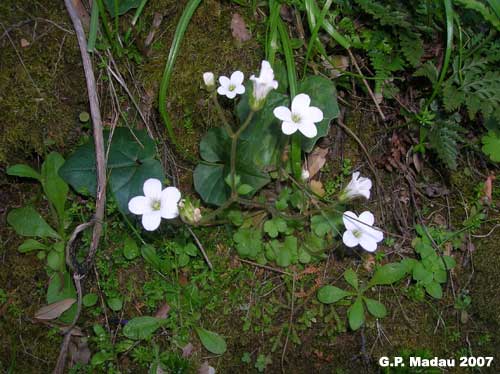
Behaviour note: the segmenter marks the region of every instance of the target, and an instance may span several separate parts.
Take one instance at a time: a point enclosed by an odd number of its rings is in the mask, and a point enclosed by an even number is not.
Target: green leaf
[[[18,248],[18,252],[25,253],[37,250],[45,250],[49,247],[33,239],[27,239],[26,241],[21,244]]]
[[[161,327],[167,320],[153,317],[149,316],[143,316],[139,317],[136,317],[130,320],[125,326],[123,330],[123,334],[129,339],[136,340],[149,339],[157,329]]]
[[[118,13],[116,13],[120,16],[126,13],[132,9],[139,7],[140,4],[142,0],[119,0],[118,3]],[[105,5],[111,16],[111,17],[115,17],[115,12],[114,1],[116,0],[103,0]]]
[[[355,272],[350,268],[345,271],[343,276],[347,283],[351,285],[353,288],[357,290],[358,288],[358,278],[356,272]]]
[[[146,262],[152,266],[155,270],[161,270],[161,260],[158,255],[157,256],[156,250],[153,246],[149,245],[146,245],[142,246],[141,251],[142,256]]]
[[[311,218],[311,229],[317,236],[322,237],[329,233],[332,233],[332,235],[336,235],[340,233],[340,229],[343,224],[342,217],[342,213],[332,212],[323,212],[322,214],[313,216]]]
[[[42,165],[41,171],[42,179],[42,185],[45,193],[48,199],[54,206],[61,222],[64,220],[65,203],[66,201],[69,188],[63,179],[58,174],[59,170],[66,160],[57,152],[51,152],[47,157]]]
[[[129,260],[132,260],[139,256],[139,250],[136,242],[131,238],[127,236],[125,239],[124,244],[123,253],[125,258]]]
[[[417,262],[414,267],[413,270],[413,279],[414,279],[423,283],[423,284],[427,284],[433,280],[433,273],[425,268],[421,262]]]
[[[98,299],[98,295],[94,293],[89,293],[82,297],[82,304],[86,307],[90,307],[94,306],[97,303]]]
[[[389,263],[378,268],[369,283],[369,287],[376,285],[388,285],[396,282],[400,280],[407,274],[405,265],[401,263]]]
[[[377,318],[383,318],[387,315],[387,311],[384,305],[378,301],[376,300],[364,297],[364,301],[368,310],[370,314]]]
[[[121,310],[123,306],[123,303],[121,299],[117,298],[111,298],[107,300],[107,303],[110,309],[116,312]]]
[[[47,258],[47,264],[51,269],[55,271],[59,271],[63,270],[64,262],[64,258],[63,254],[58,252],[54,250],[52,250],[48,253]]]
[[[24,236],[43,237],[49,237],[57,239],[60,239],[60,235],[47,224],[47,223],[33,207],[24,207],[11,210],[7,217],[7,222],[13,227],[17,234]]]
[[[206,162],[198,164],[194,171],[193,177],[195,188],[205,202],[210,204],[219,205],[223,204],[229,197],[230,193],[230,189],[224,180],[230,173],[230,151],[231,147],[230,140],[224,129],[218,128],[210,129],[200,142],[200,152],[201,156]],[[244,140],[239,140],[236,156],[236,173],[240,178],[242,184],[251,186],[253,190],[248,193],[255,193],[270,181],[268,174],[260,169],[252,157],[252,153],[248,149]]]
[[[325,304],[329,304],[334,303],[344,298],[352,295],[352,293],[343,290],[337,287],[329,285],[327,285],[320,288],[317,295],[319,301]]]
[[[105,351],[100,351],[98,352],[92,356],[91,363],[92,366],[97,366],[102,364],[107,361],[113,360],[115,358],[114,357],[113,353]]]
[[[226,342],[223,337],[216,333],[205,329],[200,327],[196,327],[195,329],[204,347],[210,352],[214,354],[220,355],[226,352],[227,348]]]
[[[452,269],[456,266],[456,262],[454,258],[450,256],[444,254],[443,259],[446,265],[446,270],[450,270]]]
[[[183,249],[184,253],[192,257],[194,257],[198,256],[199,252],[199,251],[195,244],[191,242],[189,242]]]
[[[241,184],[237,189],[238,194],[241,195],[246,195],[253,191],[253,187],[247,184]]]
[[[47,304],[51,304],[65,299],[76,298],[77,296],[75,288],[73,283],[72,278],[69,273],[66,271],[62,273],[55,273],[50,280],[46,296]],[[64,312],[59,318],[60,321],[67,324],[72,322],[76,314],[77,310],[77,305],[73,304],[71,308]]]
[[[302,93],[308,94],[311,98],[311,105],[320,108],[323,112],[324,119],[320,123],[316,124],[318,131],[316,137],[310,139],[302,136],[301,139],[301,147],[306,152],[311,152],[318,139],[327,135],[329,129],[329,125],[331,120],[338,117],[339,113],[339,109],[337,101],[337,94],[335,86],[332,80],[319,76],[315,75],[306,77],[299,85],[297,94]]]
[[[352,330],[356,330],[360,328],[363,324],[365,320],[364,310],[363,303],[361,297],[358,297],[355,302],[351,305],[347,311],[348,318],[349,322],[349,324]]]
[[[482,150],[485,154],[489,156],[492,161],[496,162],[500,162],[500,137],[493,131],[489,131],[488,134],[482,137],[482,144],[483,142]]]
[[[265,232],[272,238],[276,238],[279,234],[280,233],[284,233],[287,229],[287,225],[285,220],[281,218],[277,217],[272,219],[265,222],[263,227],[264,231]]]
[[[262,236],[261,232],[252,228],[241,228],[233,235],[233,239],[236,244],[236,248],[239,255],[244,258],[249,258],[254,260],[258,257],[262,250]]]
[[[425,284],[424,287],[428,294],[437,299],[441,299],[442,297],[442,288],[440,284],[436,282],[430,282],[429,284]]]
[[[128,202],[133,196],[143,195],[143,184],[146,179],[153,178],[164,180],[165,176],[160,162],[155,159],[156,153],[155,145],[153,141],[144,130],[134,130],[134,134],[127,128],[120,127],[115,129],[112,140],[107,164],[109,177],[110,192],[116,199],[119,207],[122,212],[128,213]],[[77,149],[61,168],[58,174],[79,193],[95,196],[96,187],[95,155],[93,142],[89,141]],[[110,136],[107,130],[104,135],[105,140]]]
[[[17,164],[7,168],[6,173],[9,175],[23,177],[37,179],[35,180],[41,181],[41,176],[39,173],[29,166],[24,164]]]

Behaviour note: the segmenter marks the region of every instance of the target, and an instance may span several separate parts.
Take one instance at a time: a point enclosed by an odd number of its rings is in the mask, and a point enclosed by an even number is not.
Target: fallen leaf
[[[317,195],[321,197],[325,195],[325,191],[321,182],[316,180],[311,180],[309,184],[312,191]]]
[[[87,339],[83,338],[72,337],[70,343],[69,347],[70,361],[71,362],[70,367],[74,366],[76,364],[80,364],[87,365],[90,361],[91,356],[91,352],[88,346]]]
[[[58,317],[72,306],[77,300],[73,298],[69,298],[45,306],[38,310],[39,311],[35,314],[35,318],[41,320],[50,320],[58,318]]]
[[[326,157],[329,151],[329,150],[324,148],[316,147],[313,151],[308,157],[308,163],[307,161],[308,166],[309,178],[312,179],[320,170],[326,162]]]
[[[20,44],[22,48],[25,48],[29,46],[31,44],[25,39],[23,38],[20,40]]]
[[[187,345],[182,348],[182,357],[184,358],[189,357],[192,353],[193,349],[193,345],[190,343],[187,344]]]
[[[363,266],[366,271],[371,272],[375,264],[375,258],[373,255],[369,254],[367,254],[363,259]]]
[[[489,175],[486,180],[485,182],[484,189],[484,194],[486,199],[490,202],[492,202],[492,198],[493,182],[496,178],[494,175]]]
[[[239,42],[245,42],[251,39],[251,35],[248,29],[244,20],[240,14],[236,13],[234,13],[231,20],[231,26],[232,36]]]
[[[154,317],[158,318],[165,319],[168,317],[169,309],[170,311],[170,306],[165,302],[164,302],[157,311],[154,316]]]

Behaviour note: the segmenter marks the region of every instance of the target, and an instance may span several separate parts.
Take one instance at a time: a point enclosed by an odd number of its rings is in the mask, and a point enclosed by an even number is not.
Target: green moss
[[[201,89],[203,84],[202,77],[203,72],[212,71],[216,74],[228,75],[235,70],[243,71],[246,77],[260,69],[260,61],[264,54],[254,39],[242,45],[238,46],[231,34],[230,25],[233,9],[229,4],[209,0],[201,3],[194,15],[184,37],[179,55],[176,62],[166,104],[174,125],[176,135],[181,145],[190,153],[197,154],[199,139],[205,133],[206,129],[217,124],[215,115],[206,101],[208,94]],[[165,17],[161,29],[162,33],[160,38],[153,45],[153,53],[139,68],[140,79],[144,84],[147,91],[157,93],[163,72],[164,66],[175,30],[183,5],[171,0],[153,2],[148,9],[148,17],[152,19],[154,12],[159,11],[163,14],[176,14],[176,17]],[[248,21],[253,17],[250,13],[244,16]]]
[[[74,34],[70,34],[48,22],[38,21],[35,27],[35,22],[30,22],[21,27],[12,29],[9,33],[12,44],[7,37],[2,40],[2,57],[0,61],[0,104],[2,119],[0,123],[0,164],[18,162],[26,159],[35,153],[43,155],[50,146],[60,150],[72,145],[71,139],[76,139],[78,122],[77,117],[79,112],[87,109],[85,85],[80,55]],[[0,6],[0,13],[3,17],[3,23],[7,26],[26,20],[26,13],[49,19],[60,25],[69,29],[66,11],[62,2],[50,1],[54,4],[20,3],[16,1],[5,1]],[[21,39],[25,39],[31,44],[23,48],[20,44]]]

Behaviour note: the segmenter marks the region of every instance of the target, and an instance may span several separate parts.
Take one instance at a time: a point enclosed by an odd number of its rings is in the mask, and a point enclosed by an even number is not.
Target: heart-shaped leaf
[[[203,138],[200,144],[200,155],[208,163],[201,163],[196,167],[193,175],[195,188],[206,203],[217,205],[221,205],[230,197],[230,187],[226,184],[224,180],[230,173],[230,140],[224,129],[218,128],[210,129]],[[269,182],[269,176],[255,165],[252,159],[252,154],[246,149],[246,141],[240,140],[236,156],[236,172],[242,184],[251,186],[253,194]]]
[[[119,207],[123,212],[128,213],[128,202],[132,197],[143,194],[142,190],[144,181],[149,178],[165,179],[163,169],[159,161],[155,159],[156,152],[154,143],[144,130],[135,130],[133,134],[128,128],[117,128],[113,135],[108,159],[109,183],[111,192],[117,201]],[[96,182],[95,155],[93,142],[88,142],[77,149],[73,155],[64,163],[59,172],[63,179],[73,187],[78,193],[96,195]],[[109,133],[105,131],[104,138],[108,139]]]
[[[338,117],[339,113],[339,109],[337,101],[337,93],[334,83],[329,79],[319,76],[308,76],[299,84],[298,93],[305,93],[309,95],[311,99],[311,106],[316,106],[322,110],[324,119],[320,123],[316,124],[318,132],[315,138],[308,138],[301,136],[301,143],[302,149],[306,152],[311,152],[318,139],[327,135],[329,129],[329,125],[331,120]]]

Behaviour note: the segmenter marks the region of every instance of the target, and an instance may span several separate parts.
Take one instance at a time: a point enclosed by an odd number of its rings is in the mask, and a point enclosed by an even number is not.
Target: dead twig
[[[213,267],[205,251],[203,246],[196,235],[195,234],[189,226],[186,227],[195,241],[206,262],[210,269],[211,270],[213,270]]]
[[[97,180],[96,203],[96,211],[92,223],[79,225],[73,234],[67,248],[66,261],[69,262],[69,267],[75,269],[69,254],[71,247],[79,232],[93,224],[92,239],[86,261],[87,269],[91,268],[95,254],[97,250],[102,232],[102,224],[104,216],[106,193],[106,163],[104,149],[104,145],[102,123],[96,86],[95,78],[90,57],[87,51],[87,46],[86,39],[82,24],[74,7],[72,0],[65,0],[66,7],[73,24],[81,53],[88,92],[93,129],[96,158],[96,172]],[[77,322],[81,311],[82,297],[81,280],[85,276],[74,270],[73,278],[77,292],[78,299],[77,312],[71,325],[65,332],[64,337],[56,365],[54,369],[54,374],[62,374],[64,371],[69,344],[71,337],[71,333]]]

